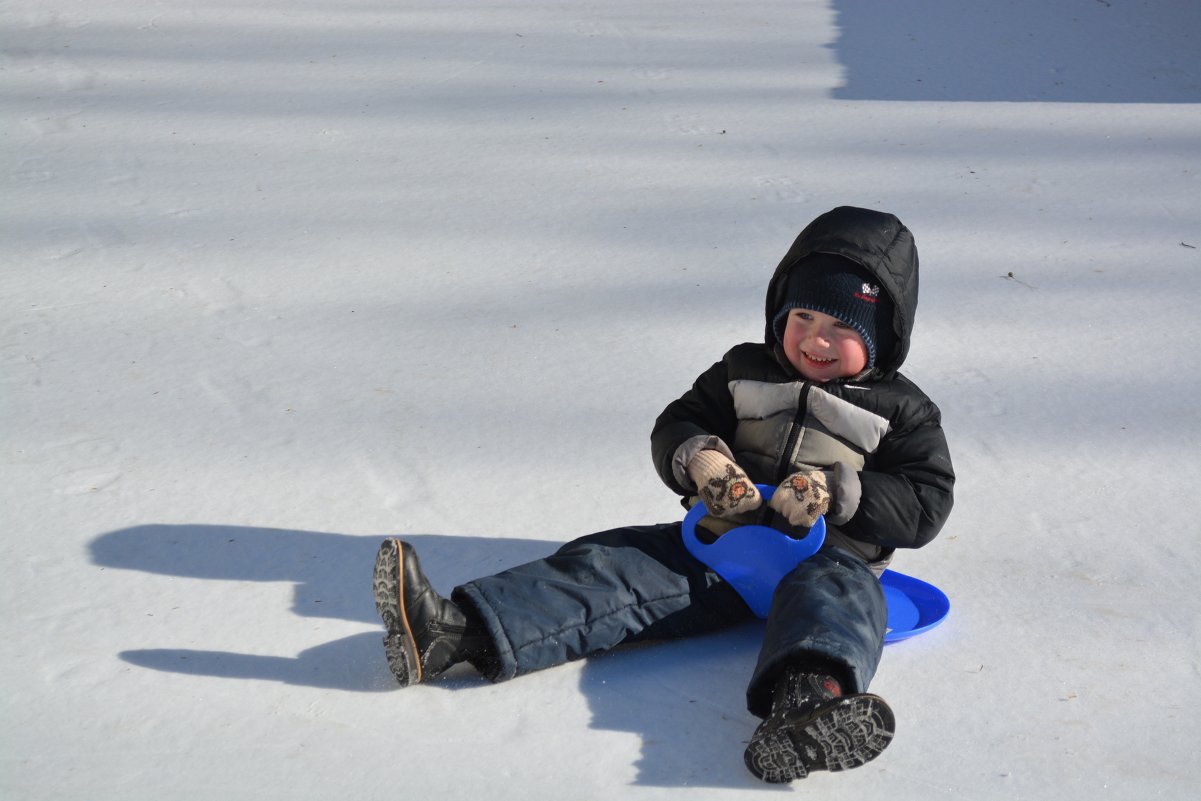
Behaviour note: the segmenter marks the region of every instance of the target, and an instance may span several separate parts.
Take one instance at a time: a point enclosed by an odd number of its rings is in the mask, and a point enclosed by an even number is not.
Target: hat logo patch
[[[880,290],[878,286],[867,283],[863,283],[859,292],[854,293],[854,297],[869,303],[878,303],[879,295]]]

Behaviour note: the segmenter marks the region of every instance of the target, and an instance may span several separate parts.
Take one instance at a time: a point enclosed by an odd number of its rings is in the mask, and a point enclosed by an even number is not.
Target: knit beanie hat
[[[868,352],[868,367],[875,366],[878,354],[888,356],[895,342],[893,330],[893,304],[887,293],[867,271],[851,260],[830,254],[814,253],[803,258],[790,269],[783,303],[773,319],[773,327],[777,340],[782,342],[789,310],[803,308],[833,316],[853,329],[864,339]]]

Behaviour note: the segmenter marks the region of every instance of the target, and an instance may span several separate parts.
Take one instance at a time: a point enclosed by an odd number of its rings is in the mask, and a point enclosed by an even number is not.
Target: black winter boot
[[[895,729],[895,720],[891,710],[881,697],[870,694],[843,696],[841,685],[832,676],[790,668],[776,685],[771,714],[755,731],[744,755],[746,765],[755,776],[767,782],[784,783],[803,778],[812,770],[839,771],[860,766],[879,755],[892,739]]]
[[[389,538],[381,545],[376,558],[373,580],[373,590],[376,606],[387,630],[384,642],[386,656],[391,670],[402,687],[431,679],[457,663],[468,660],[485,664],[492,649],[491,641],[480,623],[467,615],[459,606],[439,595],[431,586],[422,572],[415,552],[410,544]]]

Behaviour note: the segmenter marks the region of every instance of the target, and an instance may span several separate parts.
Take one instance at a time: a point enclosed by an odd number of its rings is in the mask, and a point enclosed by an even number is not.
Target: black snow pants
[[[456,587],[452,598],[475,609],[495,642],[497,659],[489,679],[503,680],[633,642],[684,637],[727,627],[753,618],[752,612],[733,588],[689,553],[682,542],[679,523],[621,528],[586,536],[567,543],[552,556]],[[785,577],[775,592],[758,661],[747,691],[748,710],[766,718],[777,678],[790,664],[815,664],[839,668],[847,692],[865,692],[878,665],[888,616],[880,583],[862,559],[843,550],[824,548]]]

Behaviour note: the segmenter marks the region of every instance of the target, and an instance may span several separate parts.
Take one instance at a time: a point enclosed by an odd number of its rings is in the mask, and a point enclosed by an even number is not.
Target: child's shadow
[[[741,744],[755,723],[743,709],[743,686],[753,667],[762,625],[751,624],[723,633],[682,641],[626,648],[587,660],[581,674],[581,689],[592,709],[592,728],[639,733],[643,745],[635,783],[653,786],[751,786],[741,763]],[[331,533],[213,525],[144,525],[103,534],[90,544],[91,559],[97,566],[173,576],[241,582],[287,582],[293,584],[292,611],[302,618],[332,618],[379,625],[370,589],[371,569],[382,536],[357,536]],[[292,657],[174,648],[129,650],[118,653],[122,661],[145,668],[184,674],[267,681],[356,692],[384,692],[398,688],[381,654],[382,628],[315,646]],[[444,593],[458,583],[545,556],[558,547],[551,541],[403,534],[416,548],[432,584]],[[447,690],[465,690],[485,682],[467,668],[456,669],[436,683]],[[236,619],[255,612],[245,609],[235,590],[229,594],[229,609],[209,610],[204,619]],[[165,611],[179,600],[163,596]]]
[[[371,591],[371,575],[376,551],[383,537],[245,527],[201,525],[146,525],[105,533],[90,544],[91,561],[100,566],[182,577],[247,582],[287,582],[293,584],[292,612],[302,617],[339,619],[379,625]],[[382,628],[312,647],[292,658],[189,649],[150,649],[122,651],[120,659],[142,667],[178,673],[276,681],[305,686],[363,692],[394,690],[397,686],[381,656]],[[418,548],[424,569],[436,587],[447,589],[459,582],[533,559],[552,551],[556,544],[545,541],[423,535],[404,535]],[[229,594],[229,609],[208,611],[203,620],[253,617],[256,611],[245,609],[235,590]],[[164,612],[177,605],[177,599],[164,596]]]

